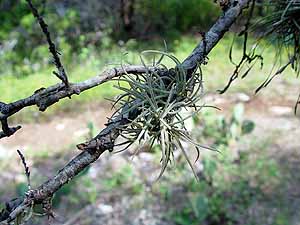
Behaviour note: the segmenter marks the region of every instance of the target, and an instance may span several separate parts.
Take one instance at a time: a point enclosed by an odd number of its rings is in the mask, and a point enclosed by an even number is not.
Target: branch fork
[[[109,124],[93,139],[76,147],[82,151],[68,163],[55,175],[35,189],[29,191],[24,199],[16,199],[12,207],[7,207],[4,213],[0,211],[0,224],[5,224],[15,219],[20,214],[33,204],[39,204],[53,195],[58,190],[72,179],[79,173],[92,163],[96,161],[104,151],[113,149],[115,139],[119,136],[119,127],[126,124],[126,118],[112,122],[109,120]],[[64,76],[64,70],[61,70],[61,80],[64,82],[38,91],[31,96],[9,104],[0,103],[0,118],[3,130],[0,134],[1,139],[5,131],[7,131],[7,118],[28,106],[37,105],[42,112],[63,98],[69,97],[74,94],[79,94],[84,91],[95,87],[118,76],[125,74],[130,74],[146,73],[147,69],[143,66],[123,66],[121,67],[105,71],[102,74],[82,82],[74,84],[69,84],[66,76]],[[225,33],[235,21],[250,1],[251,0],[239,0],[237,4],[231,5],[206,34],[204,40],[200,42],[190,55],[185,60],[182,64],[182,68],[187,71],[192,71],[198,66],[199,62],[203,62],[209,53],[213,48],[222,38]],[[40,24],[47,38],[48,43],[51,48],[52,44],[46,23],[42,20],[37,11],[32,5],[30,0],[26,0],[29,4],[32,12]],[[56,50],[50,50],[55,60],[58,56]],[[15,130],[9,130],[15,132],[20,128],[16,126]],[[59,71],[60,65],[56,62]],[[10,206],[10,202],[5,205]]]

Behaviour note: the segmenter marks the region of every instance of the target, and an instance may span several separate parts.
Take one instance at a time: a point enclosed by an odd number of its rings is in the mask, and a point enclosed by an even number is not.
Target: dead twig
[[[59,72],[52,72],[66,85],[64,86],[69,87],[69,83],[68,78],[63,65],[61,62],[57,49],[54,43],[51,39],[51,36],[49,31],[48,30],[48,26],[41,15],[39,13],[37,9],[33,5],[31,0],[26,0],[32,12],[32,13],[37,20],[43,32],[46,37],[49,46],[49,50],[53,57],[54,61],[54,63],[58,71]]]
[[[17,150],[18,155],[19,155],[23,165],[24,166],[25,174],[27,178],[28,190],[31,190],[30,173],[30,170],[28,166],[27,165],[25,157],[21,151],[19,150]]]

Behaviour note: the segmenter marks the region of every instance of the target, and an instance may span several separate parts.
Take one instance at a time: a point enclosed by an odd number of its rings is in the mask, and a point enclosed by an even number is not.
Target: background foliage
[[[203,31],[209,27],[219,14],[219,10],[213,2],[209,0],[170,0],[160,1],[156,0],[150,1],[142,0],[134,1],[132,24],[133,28],[130,34],[124,32],[120,16],[121,6],[121,1],[95,0],[86,1],[72,0],[57,1],[55,0],[47,1],[33,1],[38,7],[48,24],[52,35],[58,45],[59,49],[63,49],[64,61],[70,62],[81,59],[87,51],[103,49],[109,48],[114,39],[121,45],[130,38],[139,39],[152,39],[159,36],[173,39],[181,33],[193,30],[196,32]],[[2,0],[0,4],[0,28],[0,74],[6,73],[10,73],[16,76],[22,76],[37,71],[50,63],[48,57],[48,48],[36,22],[26,4],[25,0]]]
[[[215,105],[223,109],[223,111],[206,110],[193,117],[191,128],[194,140],[219,149],[222,154],[212,154],[203,151],[195,166],[201,182],[196,182],[189,168],[181,157],[176,157],[176,166],[169,168],[159,182],[152,184],[151,178],[158,176],[161,166],[159,162],[161,155],[158,147],[154,152],[149,152],[145,146],[131,162],[125,161],[131,158],[130,151],[120,155],[109,155],[102,158],[56,194],[53,201],[55,211],[69,218],[84,212],[79,221],[91,219],[99,223],[99,211],[103,203],[114,206],[114,220],[109,213],[100,217],[102,222],[107,215],[109,221],[116,221],[133,225],[138,213],[152,212],[156,206],[160,209],[148,217],[154,219],[161,215],[160,221],[167,221],[171,225],[203,224],[299,224],[299,150],[299,144],[295,138],[299,121],[291,113],[279,114],[272,111],[272,105],[288,108],[295,100],[291,93],[298,93],[298,84],[292,76],[285,76],[274,85],[265,90],[263,95],[249,97],[255,88],[262,82],[273,66],[274,48],[263,49],[265,58],[263,71],[256,65],[246,78],[231,87],[224,97],[212,94],[225,85],[234,68],[228,58],[233,34],[229,33],[211,53],[208,65],[202,66],[205,91],[209,94],[203,98],[209,103],[216,97]],[[49,25],[53,39],[59,47],[63,60],[72,82],[84,80],[100,72],[106,66],[118,64],[122,62],[140,62],[137,54],[146,49],[154,49],[163,50],[163,39],[167,42],[168,50],[182,61],[192,50],[201,38],[198,32],[207,30],[221,12],[213,0],[135,0],[132,29],[126,33],[120,15],[121,1],[103,0],[34,0]],[[97,134],[111,112],[107,103],[103,103],[103,98],[112,97],[120,93],[109,83],[74,97],[72,101],[64,100],[52,107],[42,115],[33,108],[25,110],[12,119],[15,123],[25,122],[24,133],[0,143],[0,178],[4,183],[0,188],[0,198],[2,202],[14,196],[24,194],[26,187],[22,168],[14,154],[16,148],[21,147],[28,158],[33,172],[33,186],[37,186],[47,177],[52,175],[73,156],[75,144]],[[0,5],[0,79],[1,101],[10,102],[31,95],[34,90],[57,83],[57,79],[51,75],[53,67],[44,38],[24,0],[1,0]],[[235,62],[240,60],[243,38],[236,40],[232,57]],[[45,220],[34,216],[32,224],[43,224]],[[183,146],[192,158],[195,151],[190,151],[191,145]],[[246,94],[246,100],[240,97],[241,93]],[[249,42],[253,43],[253,37],[249,37]],[[285,74],[292,74],[288,69]]]

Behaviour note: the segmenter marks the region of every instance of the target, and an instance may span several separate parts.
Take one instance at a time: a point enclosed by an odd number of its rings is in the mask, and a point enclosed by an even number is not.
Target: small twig
[[[296,102],[294,108],[294,114],[296,115],[297,114],[298,106],[299,104],[300,106],[300,94],[299,94]]]
[[[23,166],[24,166],[25,174],[27,178],[28,190],[31,190],[30,173],[30,170],[28,166],[27,165],[26,160],[23,154],[20,150],[17,150],[17,152],[21,159]]]
[[[250,11],[246,22],[244,26],[244,29],[240,32],[239,36],[243,35],[244,40],[243,41],[243,54],[238,64],[234,63],[232,59],[232,56],[233,42],[230,48],[229,55],[229,59],[231,63],[235,65],[235,69],[231,76],[230,76],[229,80],[226,85],[222,90],[218,90],[219,93],[222,94],[226,92],[230,87],[233,82],[238,78],[241,71],[246,63],[250,65],[246,71],[242,74],[241,78],[245,78],[249,73],[257,61],[258,60],[262,61],[261,62],[261,68],[262,66],[263,58],[260,54],[255,54],[256,47],[253,49],[248,53],[247,50],[249,26],[250,26],[251,19],[253,16],[255,5],[255,0],[249,0],[249,5],[251,3]]]
[[[22,126],[13,127],[9,127],[8,124],[7,119],[5,118],[1,120],[2,127],[2,131],[0,133],[0,139],[6,137],[8,137],[12,135],[17,131],[22,128],[20,127]],[[0,111],[1,113],[1,109]]]
[[[26,0],[32,12],[32,13],[37,20],[42,30],[45,35],[49,46],[49,50],[53,57],[55,66],[57,67],[58,73],[56,72],[52,72],[66,85],[64,86],[69,87],[69,83],[67,75],[63,66],[60,59],[59,54],[57,50],[55,45],[51,39],[50,33],[48,30],[48,26],[45,22],[43,18],[39,13],[38,11],[33,5],[31,1],[32,0]]]

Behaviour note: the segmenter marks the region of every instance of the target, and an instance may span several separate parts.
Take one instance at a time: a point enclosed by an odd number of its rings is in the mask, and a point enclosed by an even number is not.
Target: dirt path
[[[13,136],[0,141],[0,149],[14,150],[18,149],[34,151],[49,150],[54,151],[63,148],[73,146],[86,139],[89,131],[88,127],[88,123],[93,123],[97,130],[103,128],[108,116],[110,116],[112,112],[109,104],[102,103],[95,105],[87,105],[85,111],[74,113],[69,113],[53,117],[50,121],[36,124],[22,124],[23,128]],[[241,93],[230,95],[231,96],[209,95],[206,101],[221,108],[224,114],[230,113],[233,106],[237,103],[242,102],[245,106],[246,117],[252,120],[256,123],[256,128],[255,133],[261,133],[278,131],[286,133],[278,140],[274,140],[274,144],[285,145],[286,149],[294,149],[300,146],[300,141],[294,139],[300,135],[299,125],[300,125],[299,115],[295,116],[293,113],[294,102],[282,98],[270,99],[264,99],[257,97],[250,97]]]
[[[80,143],[88,139],[89,130],[87,125],[91,123],[94,125],[96,133],[103,128],[112,111],[109,103],[94,103],[81,107],[80,111],[63,113],[50,118],[41,123],[31,123],[27,124],[21,123],[23,128],[13,136],[5,139],[0,139],[0,159],[6,161],[10,160],[18,164],[16,149],[22,150],[29,158],[39,155],[44,155],[48,157],[57,153],[67,154],[66,150],[72,151],[76,150],[76,144]],[[266,136],[266,134],[275,132],[284,133],[279,139],[271,141],[278,147],[271,149],[282,149],[278,154],[287,154],[287,151],[293,151],[299,149],[300,143],[295,137],[300,136],[299,121],[299,117],[295,117],[293,113],[293,108],[294,102],[289,100],[276,98],[277,99],[264,99],[260,97],[251,97],[241,93],[223,95],[211,94],[205,97],[205,102],[210,105],[214,105],[222,109],[218,114],[231,116],[232,108],[238,103],[243,103],[245,107],[245,117],[254,121],[256,125],[254,133],[258,136]]]

